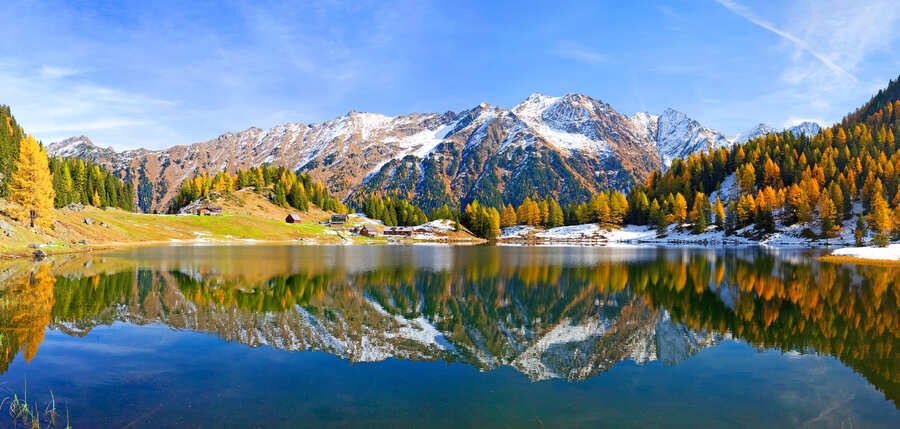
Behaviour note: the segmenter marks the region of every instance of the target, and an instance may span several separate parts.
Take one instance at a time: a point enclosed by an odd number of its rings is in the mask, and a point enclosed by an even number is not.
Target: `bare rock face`
[[[430,113],[393,116],[354,112],[320,124],[289,123],[264,130],[253,127],[237,133],[226,133],[213,140],[161,150],[133,150],[121,152],[97,147],[84,135],[48,145],[48,151],[52,156],[77,157],[95,162],[136,183],[137,207],[144,211],[164,211],[183,181],[197,174],[242,169],[268,164],[308,173],[335,194],[350,202],[358,202],[374,190],[401,195],[427,208],[477,199],[487,204],[516,203],[533,194],[553,195],[564,203],[583,199],[601,189],[624,189],[641,182],[653,171],[665,168],[673,158],[705,149],[725,146],[732,142],[720,133],[701,126],[683,114],[670,109],[659,116],[641,113],[628,118],[601,101],[580,94],[552,97],[535,94],[513,108],[504,109],[483,103],[463,112]]]

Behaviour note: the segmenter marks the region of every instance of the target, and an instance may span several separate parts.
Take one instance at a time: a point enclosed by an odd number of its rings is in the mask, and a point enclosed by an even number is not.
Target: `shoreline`
[[[876,259],[842,255],[836,255],[831,254],[820,256],[818,259],[825,262],[841,264],[867,265],[880,266],[891,266],[893,267],[900,266],[900,260],[888,259]]]
[[[26,248],[19,252],[12,252],[0,253],[0,260],[14,260],[34,258],[33,251],[42,250],[46,253],[46,257],[65,255],[72,255],[142,247],[163,247],[230,246],[283,245],[314,246],[376,245],[415,245],[419,244],[430,245],[478,245],[487,243],[487,240],[479,239],[448,239],[444,238],[426,239],[408,239],[395,242],[391,242],[381,238],[350,239],[346,240],[336,239],[304,238],[306,239],[282,240],[240,239],[229,240],[209,239],[178,239],[124,242],[111,242],[74,248],[55,246],[47,246],[49,249],[43,247],[38,249]]]

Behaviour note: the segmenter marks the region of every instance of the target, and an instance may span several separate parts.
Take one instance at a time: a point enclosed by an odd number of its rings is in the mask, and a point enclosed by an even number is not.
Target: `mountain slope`
[[[684,114],[671,109],[658,116],[642,113],[627,117],[601,101],[576,93],[557,98],[534,94],[512,109],[503,109],[483,103],[463,112],[412,114],[392,117],[374,113],[354,112],[320,124],[289,123],[266,130],[252,128],[236,133],[227,133],[206,142],[160,150],[135,150],[120,152],[95,146],[84,136],[49,145],[50,154],[83,158],[103,165],[125,179],[133,180],[138,188],[138,207],[146,212],[164,210],[182,181],[197,174],[248,168],[267,163],[304,171],[323,183],[329,191],[354,203],[374,191],[410,198],[426,208],[476,199],[492,205],[508,202],[516,203],[532,195],[553,195],[564,203],[583,199],[603,188],[626,189],[645,180],[650,172],[663,169],[671,160],[704,149],[728,146],[731,142],[722,134],[704,127]]]

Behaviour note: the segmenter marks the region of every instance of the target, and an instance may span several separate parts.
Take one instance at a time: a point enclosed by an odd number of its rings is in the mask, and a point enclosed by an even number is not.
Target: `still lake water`
[[[0,266],[0,391],[23,393],[27,378],[28,398],[43,407],[52,388],[59,408],[68,407],[73,427],[533,427],[900,427],[900,267],[838,265],[820,262],[813,253],[735,249],[689,250],[617,248],[385,246],[237,246],[143,248],[99,255],[62,257],[36,264],[17,260]],[[0,427],[9,423],[3,408]]]

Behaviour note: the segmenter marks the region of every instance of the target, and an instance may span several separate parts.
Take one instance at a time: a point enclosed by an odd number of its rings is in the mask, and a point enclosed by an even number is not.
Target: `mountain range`
[[[426,209],[477,199],[485,204],[520,203],[525,197],[553,195],[563,203],[584,200],[601,189],[625,189],[644,180],[652,171],[666,169],[675,158],[682,158],[697,151],[727,147],[776,130],[763,124],[732,138],[704,126],[679,111],[668,109],[658,115],[642,112],[627,117],[601,101],[577,93],[556,97],[534,94],[509,110],[483,103],[464,112],[422,113],[394,116],[353,111],[333,120],[317,124],[288,123],[265,130],[253,127],[236,133],[227,133],[209,141],[159,150],[136,149],[121,152],[96,146],[85,136],[71,138],[48,145],[49,155],[82,158],[101,165],[137,185],[137,207],[144,212],[164,211],[183,181],[197,174],[244,169],[265,164],[284,166],[308,174],[325,185],[330,192],[352,204],[375,192],[404,197]],[[816,123],[804,123],[790,129],[794,133],[816,134],[820,128]]]

